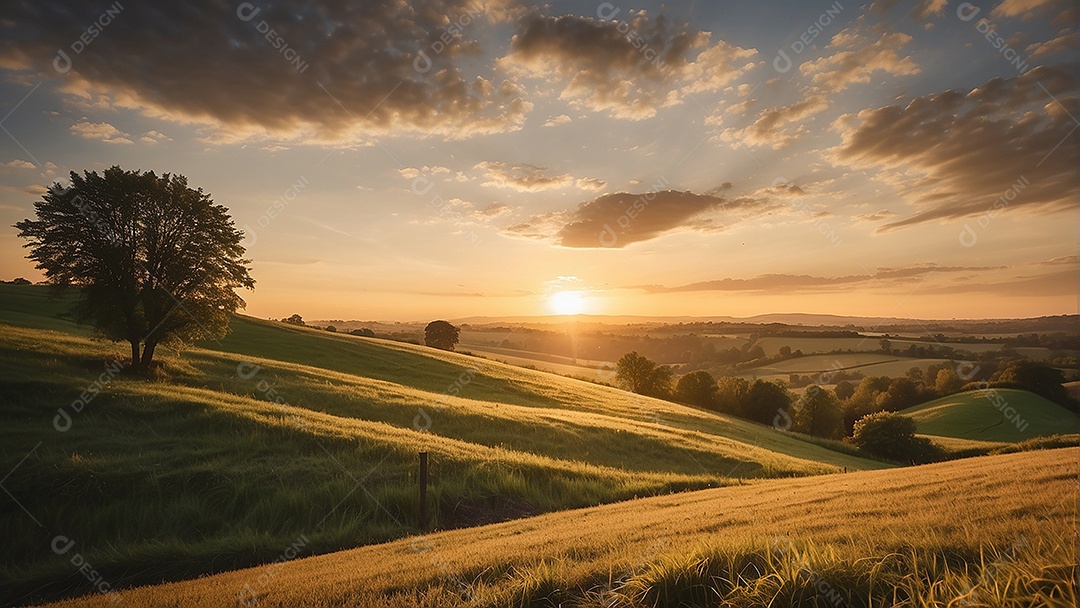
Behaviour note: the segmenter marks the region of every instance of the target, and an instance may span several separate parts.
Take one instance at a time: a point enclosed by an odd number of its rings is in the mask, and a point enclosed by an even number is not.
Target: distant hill
[[[917,432],[921,434],[971,440],[998,442],[1018,442],[1035,437],[1080,432],[1080,416],[1034,393],[1015,389],[992,389],[988,391],[978,390],[965,392],[941,398],[903,410],[899,413],[912,417],[916,421]]]

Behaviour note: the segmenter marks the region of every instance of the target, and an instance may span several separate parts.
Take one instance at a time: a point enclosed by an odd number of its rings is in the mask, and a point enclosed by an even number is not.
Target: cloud
[[[152,130],[146,132],[140,139],[141,142],[149,144],[154,144],[172,141],[172,139],[156,130]]]
[[[563,114],[561,115],[555,116],[548,119],[543,125],[545,127],[552,127],[557,126],[571,122],[571,118],[567,115]]]
[[[917,75],[922,71],[909,56],[900,57],[901,49],[912,41],[912,37],[904,33],[880,31],[880,28],[873,28],[867,33],[860,32],[860,26],[856,25],[842,31],[833,37],[826,49],[834,52],[816,60],[803,63],[800,67],[802,74],[812,77],[813,84],[827,91],[838,92],[852,84],[868,83],[872,74],[880,72],[892,77]]]
[[[909,14],[913,19],[921,21],[933,16],[942,16],[945,8],[948,4],[947,0],[918,0],[911,9]],[[887,12],[897,5],[902,4],[901,0],[876,0],[871,6],[871,10],[878,13],[883,13]]]
[[[688,95],[721,89],[751,69],[755,50],[741,48],[723,41],[711,42],[709,33],[692,29],[687,23],[674,22],[662,15],[653,17],[642,11],[628,13],[625,20],[607,20],[571,15],[552,17],[533,12],[519,21],[509,52],[499,63],[513,71],[546,80],[561,91],[560,96],[576,105],[596,111],[606,111],[619,118],[636,120],[654,116],[657,108],[680,104]]]
[[[34,169],[37,167],[32,163],[21,159],[17,159],[3,164],[3,166],[11,168],[24,169]]]
[[[735,144],[745,144],[753,146],[770,146],[775,149],[782,148],[809,132],[803,125],[793,129],[787,129],[792,125],[830,108],[829,100],[824,94],[814,93],[799,101],[787,106],[770,108],[761,112],[753,123],[746,127],[739,129],[729,128],[719,134],[718,139]],[[719,124],[723,118],[715,115],[706,120],[707,124]],[[742,108],[742,103],[727,109]]]
[[[607,187],[607,182],[596,178],[580,178],[575,181],[575,185],[579,190],[600,191]]]
[[[398,170],[399,175],[407,179],[412,179],[422,175],[427,175],[432,176],[449,174],[451,172],[449,168],[442,166],[429,166],[425,165],[421,167],[406,167]]]
[[[535,192],[573,186],[585,190],[601,190],[606,186],[606,182],[593,178],[576,178],[570,174],[550,175],[548,168],[529,164],[511,164],[498,161],[483,161],[474,167],[484,171],[486,181],[482,185],[511,189],[523,192]]]
[[[1063,30],[1058,36],[1048,41],[1034,43],[1027,46],[1025,50],[1030,60],[1040,60],[1049,57],[1058,55],[1067,56],[1075,56],[1076,49],[1080,48],[1080,30]]]
[[[1008,270],[1006,267],[964,266],[940,266],[931,264],[902,267],[877,268],[873,273],[835,276],[831,277],[801,274],[776,273],[759,275],[751,278],[727,278],[693,283],[672,287],[656,285],[642,285],[635,288],[651,293],[722,291],[727,292],[764,292],[783,293],[844,291],[860,286],[876,288],[924,282],[932,276],[949,274]]]
[[[896,213],[887,209],[883,209],[873,213],[865,214],[859,214],[852,217],[853,220],[859,222],[876,222],[896,216]]]
[[[34,196],[40,196],[46,194],[48,190],[45,186],[36,184],[25,187],[23,191],[27,194]]]
[[[1020,209],[1044,212],[1073,211],[1080,189],[1075,168],[1080,165],[1075,137],[1078,126],[1073,117],[1080,115],[1080,83],[1075,64],[1035,68],[1013,79],[995,78],[967,93],[950,90],[913,99],[905,105],[897,104],[842,117],[835,123],[842,136],[842,144],[833,152],[834,162],[862,169],[877,170],[884,179],[890,179],[916,210],[914,214],[881,226],[880,232],[937,220],[947,220]]]
[[[1003,0],[999,5],[992,10],[991,16],[996,17],[1014,17],[1023,15],[1043,9],[1052,7],[1059,4],[1056,0]]]
[[[70,127],[71,132],[85,139],[95,140],[111,144],[132,144],[133,142],[128,135],[107,122],[92,123],[84,116],[77,122]]]
[[[709,232],[723,229],[726,225],[769,210],[774,207],[770,203],[745,197],[729,200],[710,194],[697,194],[687,191],[664,190],[641,193],[622,192],[604,195],[580,204],[577,208],[534,215],[524,222],[508,227],[505,231],[511,235],[552,241],[560,246],[578,248],[621,248],[636,242],[646,241],[678,229],[696,230]]]
[[[16,3],[5,10],[5,22],[19,25],[5,28],[0,44],[0,65],[27,73],[61,77],[56,68],[71,69],[62,75],[61,91],[75,98],[110,108],[131,108],[152,117],[205,126],[208,140],[221,142],[255,139],[282,139],[327,143],[366,141],[379,134],[409,132],[458,138],[519,129],[531,107],[519,85],[495,76],[490,62],[481,75],[466,74],[459,64],[483,55],[479,41],[492,23],[511,18],[511,0],[428,0],[418,3],[383,0],[349,3],[315,0],[296,7],[273,3],[247,4],[201,0],[178,3],[129,3],[103,27],[87,53],[71,52],[72,40],[101,17],[102,5],[42,0]],[[71,64],[57,60],[57,49],[66,50]]]

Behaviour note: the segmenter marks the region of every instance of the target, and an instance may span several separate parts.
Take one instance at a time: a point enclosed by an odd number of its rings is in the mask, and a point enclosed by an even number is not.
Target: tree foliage
[[[877,457],[900,462],[928,462],[938,458],[938,452],[928,439],[915,436],[916,426],[914,419],[892,412],[877,412],[863,417],[855,423],[852,441],[859,448]]]
[[[158,344],[180,345],[199,339],[217,339],[228,333],[229,317],[245,303],[234,291],[238,288],[254,289],[241,242],[244,234],[236,229],[226,207],[214,203],[207,193],[188,187],[185,176],[125,171],[115,166],[102,172],[70,173],[70,187],[53,184],[35,205],[36,220],[27,219],[15,224],[30,251],[29,258],[35,261],[57,293],[71,287],[78,290],[75,312],[78,322],[89,324],[100,337],[130,343],[133,367],[148,369]]]
[[[717,383],[711,374],[703,370],[697,370],[682,376],[676,384],[674,394],[675,399],[682,403],[708,408],[715,408],[718,389]]]
[[[795,405],[794,426],[797,431],[819,437],[830,438],[838,438],[844,433],[843,421],[839,404],[831,393],[817,385],[810,385]]]
[[[777,383],[760,380],[756,380],[750,386],[742,402],[742,414],[744,418],[765,424],[772,424],[777,415],[781,410],[788,411],[791,405],[791,395],[785,387]]]
[[[624,387],[635,393],[662,398],[671,396],[671,386],[674,376],[673,370],[667,366],[658,366],[655,362],[633,351],[622,356],[616,363],[616,379]]]
[[[995,386],[1018,388],[1030,391],[1075,411],[1079,409],[1076,400],[1072,399],[1064,386],[1065,378],[1060,370],[1035,362],[1024,360],[1016,360],[1008,363],[992,376],[990,381]]]
[[[720,378],[717,382],[716,405],[719,410],[726,413],[742,417],[743,413],[742,403],[749,391],[750,387],[750,383],[745,379],[733,376],[725,376]]]
[[[280,320],[284,323],[299,326],[305,326],[306,324],[302,318],[300,314],[294,314],[290,316]]]
[[[424,341],[427,346],[449,351],[453,351],[459,340],[459,328],[444,320],[436,320],[429,323],[425,328],[425,334]]]

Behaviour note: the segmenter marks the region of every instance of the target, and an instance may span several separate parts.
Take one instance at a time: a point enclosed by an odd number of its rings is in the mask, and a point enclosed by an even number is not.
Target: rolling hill
[[[91,340],[87,331],[62,318],[64,302],[47,299],[41,287],[4,285],[0,287],[0,398],[5,423],[1,428],[5,490],[11,497],[0,517],[9,532],[0,553],[0,601],[21,602],[87,592],[94,586],[51,547],[57,535],[76,541],[80,557],[115,586],[174,580],[267,562],[302,535],[307,553],[316,554],[395,539],[416,531],[416,452],[428,451],[432,464],[430,507],[436,528],[453,528],[688,489],[744,483],[763,478],[804,476],[888,466],[822,447],[760,425],[580,381],[424,347],[337,334],[236,316],[229,337],[178,353],[162,352],[164,366],[153,382],[130,377],[122,372],[123,346]]]
[[[1034,393],[1015,389],[989,389],[969,391],[941,398],[899,412],[916,420],[917,432],[925,435],[991,442],[1019,442],[1036,437],[1080,432],[1080,416]]]
[[[117,601],[144,606],[223,606],[246,600],[265,607],[426,606],[794,606],[1076,606],[1075,490],[1080,450],[1069,448],[969,459],[910,468],[759,482],[747,487],[731,487],[650,498],[462,530],[442,532],[321,556],[296,555],[275,565],[240,570],[197,580],[123,591],[119,596],[92,594],[56,607],[106,607]]]

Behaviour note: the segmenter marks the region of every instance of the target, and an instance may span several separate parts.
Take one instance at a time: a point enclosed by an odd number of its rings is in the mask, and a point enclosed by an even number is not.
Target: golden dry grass
[[[1001,599],[1057,577],[1058,581],[1042,601],[1051,606],[1075,572],[1077,497],[1080,450],[1072,448],[977,458],[903,469],[756,482],[748,485],[651,498],[406,539],[386,544],[221,574],[203,579],[123,591],[118,599],[129,606],[228,606],[257,590],[259,606],[472,605],[522,605],[568,595],[587,605],[604,605],[607,592],[615,603],[675,605],[657,594],[666,573],[677,572],[690,582],[703,557],[780,549],[811,556],[800,562],[763,560],[795,577],[852,563],[905,564],[916,569],[900,577],[941,602],[900,598],[905,605],[947,605],[947,596],[955,595],[953,606],[985,606]],[[113,598],[95,594],[55,606],[111,606]],[[1039,579],[1001,588],[997,581],[1015,571]],[[615,593],[614,582],[628,593],[627,577],[648,588],[637,598]]]

